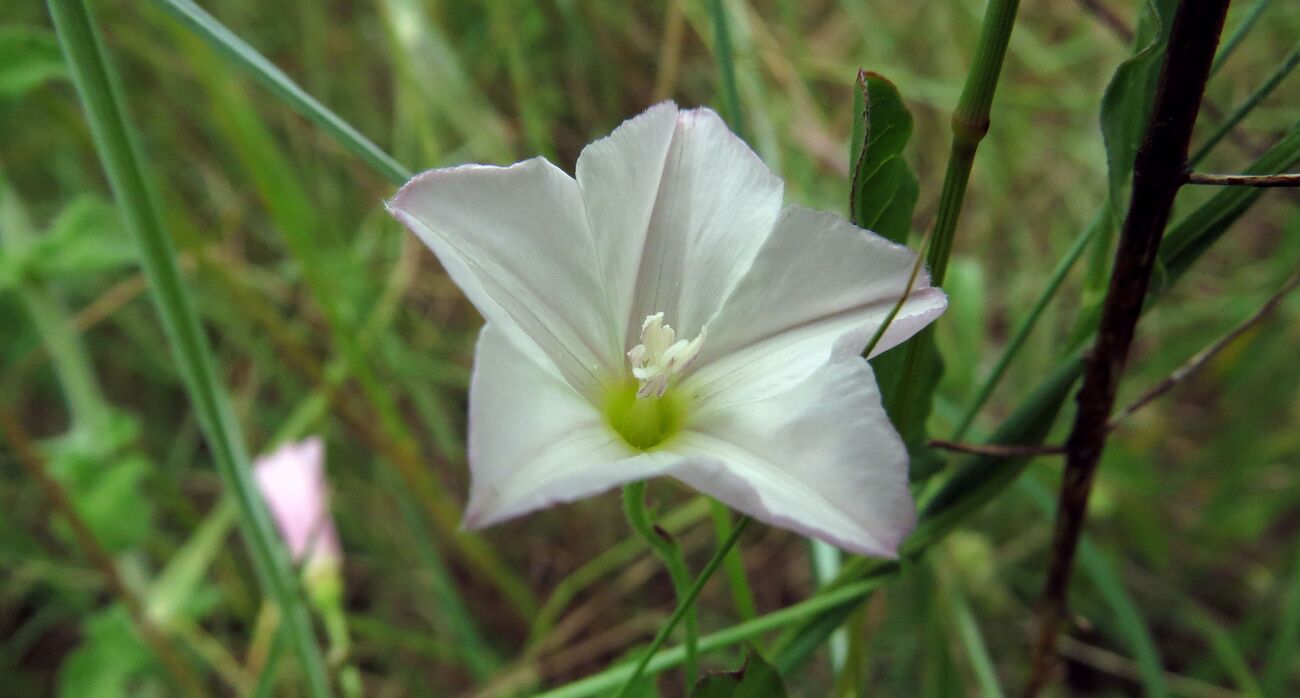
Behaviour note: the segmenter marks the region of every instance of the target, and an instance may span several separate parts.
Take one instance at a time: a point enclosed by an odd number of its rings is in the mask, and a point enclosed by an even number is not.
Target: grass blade
[[[306,92],[282,71],[243,40],[190,0],[155,0],[156,4],[168,14],[192,30],[226,58],[249,73],[296,112],[325,131],[344,147],[394,184],[404,183],[413,174],[335,113]]]
[[[222,480],[239,504],[241,527],[264,589],[280,606],[285,616],[288,639],[296,651],[311,696],[330,695],[330,688],[312,626],[289,561],[251,477],[248,455],[227,394],[218,380],[213,355],[180,274],[173,245],[161,223],[156,203],[148,186],[144,167],[119,96],[120,91],[84,0],[49,0],[48,5],[101,159],[128,229],[134,236],[152,296],[168,336],[173,354]]]
[[[1285,600],[1278,620],[1276,632],[1271,639],[1271,645],[1263,673],[1264,696],[1284,696],[1288,680],[1292,672],[1300,643],[1300,547],[1298,547],[1296,561],[1287,586]]]

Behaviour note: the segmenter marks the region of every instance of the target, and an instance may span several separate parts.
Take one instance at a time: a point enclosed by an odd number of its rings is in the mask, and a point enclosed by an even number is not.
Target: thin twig
[[[1254,313],[1226,334],[1199,352],[1165,378],[1151,387],[1138,398],[1112,417],[1107,426],[1108,430],[1113,430],[1132,414],[1166,393],[1182,381],[1197,371],[1224,349],[1273,312],[1283,299],[1300,285],[1300,273],[1296,273]]]
[[[102,546],[87,522],[83,519],[64,489],[49,473],[30,436],[18,421],[17,415],[7,408],[0,408],[0,428],[20,463],[42,490],[51,505],[68,524],[79,546],[102,575],[110,591],[125,607],[140,637],[153,651],[178,688],[186,695],[203,696],[208,694],[199,677],[177,651],[166,634],[150,619],[142,601],[127,585],[110,554]]]
[[[1300,174],[1295,173],[1267,175],[1229,175],[1189,172],[1186,177],[1186,183],[1198,185],[1247,186],[1257,187],[1300,187]]]
[[[1048,455],[1063,455],[1065,451],[1064,447],[1058,446],[979,444],[933,439],[928,442],[928,446],[933,448],[961,453],[1006,458],[1034,457]]]
[[[1083,384],[1076,399],[1079,407],[1067,445],[1067,460],[1060,493],[1050,566],[1040,605],[1040,624],[1025,695],[1037,696],[1051,678],[1055,664],[1057,633],[1065,617],[1070,576],[1086,514],[1087,504],[1096,469],[1106,441],[1109,418],[1155,264],[1157,253],[1178,189],[1186,179],[1186,162],[1191,137],[1230,0],[1185,0],[1178,5],[1150,116],[1134,165],[1131,202],[1123,226],[1096,340],[1087,360]]]

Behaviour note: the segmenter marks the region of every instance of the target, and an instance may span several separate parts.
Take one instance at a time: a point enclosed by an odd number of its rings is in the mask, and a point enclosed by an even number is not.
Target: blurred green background
[[[351,654],[370,695],[460,695],[488,685],[501,694],[559,684],[602,669],[651,637],[671,609],[672,590],[658,562],[631,545],[614,494],[534,515],[471,537],[456,529],[468,478],[464,463],[465,395],[478,317],[421,244],[387,217],[381,203],[395,188],[235,68],[153,2],[93,1],[173,236],[252,452],[305,434],[323,434],[344,552]],[[125,579],[223,693],[250,692],[270,650],[257,585],[144,286],[43,6],[30,0],[8,0],[0,14],[0,402],[117,561]],[[1299,691],[1300,577],[1300,295],[1294,296],[1185,384],[1126,422],[1109,444],[1094,493],[1085,563],[1077,569],[1063,693],[1140,696],[1155,689],[1141,662],[1159,661],[1169,696],[1294,695]],[[658,100],[720,106],[709,10],[704,2],[374,0],[280,3],[222,0],[205,9],[410,169],[546,155],[569,172],[582,146]],[[1123,0],[1025,2],[969,188],[946,286],[952,305],[937,330],[946,365],[930,432],[948,435],[1057,261],[1098,209],[1107,185],[1097,114],[1104,85],[1128,53],[1137,4]],[[727,1],[744,119],[754,148],[787,182],[787,201],[845,212],[853,78],[859,65],[889,76],[916,117],[907,158],[922,182],[913,230],[931,226],[949,146],[949,119],[975,46],[982,2]],[[982,695],[980,647],[1009,693],[1020,686],[1048,549],[1058,460],[1042,457],[1022,480],[871,601],[849,626],[865,638],[854,661],[869,695]],[[0,444],[0,688],[5,695],[164,695],[170,690],[96,571],[19,461],[13,437]],[[1300,264],[1300,210],[1291,191],[1267,194],[1143,323],[1118,402],[1125,404],[1252,313]],[[967,438],[976,441],[1059,361],[1080,307],[1109,253],[1087,251]],[[1264,80],[1300,42],[1300,4],[1272,3],[1210,84],[1198,140]],[[807,598],[815,587],[806,542],[787,532],[754,525],[740,543],[760,612]],[[1237,172],[1300,116],[1293,75],[1210,154],[1202,170]],[[707,510],[670,484],[652,490],[672,518],[697,570],[715,546]],[[835,678],[825,649],[787,681],[794,695],[830,695]],[[722,583],[707,588],[700,607],[705,631],[737,621]],[[740,649],[709,655],[706,668],[735,668]],[[530,620],[559,587],[551,627]],[[1256,5],[1241,1],[1227,20],[1230,32]],[[1178,211],[1205,200],[1209,192],[1185,191]],[[278,690],[294,693],[291,666]],[[663,695],[681,695],[673,672]]]

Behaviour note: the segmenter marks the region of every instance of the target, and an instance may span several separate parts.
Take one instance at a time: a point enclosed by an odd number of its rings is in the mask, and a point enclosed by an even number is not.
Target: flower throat
[[[664,313],[659,312],[646,317],[643,321],[639,343],[627,353],[634,383],[630,380],[612,389],[605,403],[605,415],[612,427],[633,447],[642,450],[654,449],[679,431],[684,421],[684,403],[680,395],[673,394],[669,389],[672,380],[687,370],[700,354],[706,334],[704,330],[693,340],[678,339],[671,325],[664,324]]]

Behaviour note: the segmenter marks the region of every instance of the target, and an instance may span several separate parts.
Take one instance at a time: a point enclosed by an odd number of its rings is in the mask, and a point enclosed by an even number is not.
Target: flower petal
[[[299,563],[310,555],[311,560],[337,560],[341,555],[339,542],[328,504],[329,497],[324,470],[324,444],[320,437],[314,436],[297,443],[287,443],[270,453],[258,457],[254,464],[253,473],[259,489],[293,559]]]
[[[689,383],[682,386],[704,403],[743,401],[765,396],[797,384],[834,356],[859,356],[906,288],[916,257],[914,251],[859,228],[838,216],[793,206],[786,209],[746,275],[710,323],[709,336]],[[937,318],[948,305],[942,290],[930,286],[929,277],[922,269],[912,287],[912,292],[873,350],[874,356],[900,343]]]
[[[718,410],[691,424],[672,449],[689,459],[670,474],[695,488],[759,520],[822,540],[854,553],[895,558],[899,544],[915,525],[915,509],[908,490],[907,451],[883,410],[871,369],[864,359],[853,357],[825,364],[797,386],[766,399]]]
[[[626,346],[627,319],[633,315],[632,304],[637,274],[673,138],[677,129],[678,109],[672,102],[664,102],[623,123],[608,136],[593,142],[584,148],[576,163],[576,176],[593,233],[610,301],[612,317],[617,318],[620,348]]]
[[[663,474],[679,460],[667,453],[637,454],[610,428],[596,408],[569,385],[537,350],[517,343],[490,321],[479,335],[470,390],[469,459],[472,487],[465,517],[465,527],[480,528],[542,508],[595,495],[621,484]]]
[[[578,176],[603,263],[607,265],[615,314],[626,305],[627,311],[621,336],[625,350],[646,316],[662,311],[681,338],[694,338],[744,274],[779,214],[784,183],[708,108],[678,112],[670,105],[660,105],[623,125],[610,136],[585,150],[578,164]],[[670,134],[668,116],[675,116]]]
[[[542,158],[535,158],[507,167],[469,165],[417,174],[387,205],[390,211],[433,250],[449,274],[484,317],[508,333],[521,333],[537,345],[557,366],[569,382],[589,396],[597,394],[600,370],[622,372],[622,347],[617,340],[590,231],[575,180]]]

